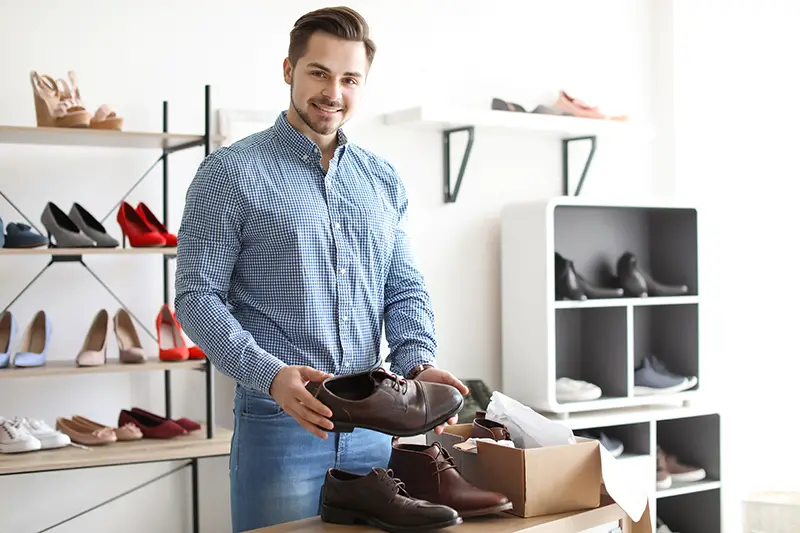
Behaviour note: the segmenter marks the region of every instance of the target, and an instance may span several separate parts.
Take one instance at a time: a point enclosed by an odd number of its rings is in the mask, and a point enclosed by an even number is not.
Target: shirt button
[[[302,159],[305,161],[309,160],[308,159],[308,155],[306,154],[304,155],[303,155]]]
[[[341,230],[342,227],[340,223],[336,222],[334,226],[336,230]]]
[[[349,368],[351,365],[349,361],[347,361],[344,364],[346,365],[344,366]]]
[[[349,319],[349,317],[345,315],[341,317],[343,322],[347,322]]]
[[[331,179],[329,178],[325,178],[325,180],[326,186],[330,187],[332,184]]]
[[[339,270],[339,274],[345,274],[346,270],[345,268],[340,268]]]

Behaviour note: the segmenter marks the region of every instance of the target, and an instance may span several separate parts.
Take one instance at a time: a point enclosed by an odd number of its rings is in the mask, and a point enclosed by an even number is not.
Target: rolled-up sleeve
[[[231,279],[241,247],[241,235],[245,203],[231,171],[224,162],[224,148],[207,157],[200,166],[187,191],[185,206],[178,235],[177,261],[175,279],[175,309],[178,320],[187,334],[203,351],[218,370],[244,386],[268,394],[274,377],[285,364],[267,351],[268,347],[259,347],[250,332],[246,331],[228,309],[227,300]]]
[[[422,275],[418,268],[411,248],[407,225],[408,200],[403,186],[398,177],[399,221],[395,231],[395,237],[389,270],[384,289],[384,314],[386,337],[390,352],[387,359],[391,364],[391,371],[406,376],[414,366],[426,363],[435,365],[436,337],[434,315],[431,299]]]

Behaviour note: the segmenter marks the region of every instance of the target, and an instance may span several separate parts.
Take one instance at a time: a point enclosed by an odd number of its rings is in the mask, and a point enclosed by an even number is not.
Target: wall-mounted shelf
[[[120,373],[130,373],[156,371],[191,370],[207,370],[208,360],[162,361],[156,358],[151,358],[144,363],[131,364],[121,363],[116,359],[109,359],[105,364],[96,366],[77,366],[74,360],[57,360],[47,361],[43,366],[35,367],[8,367],[0,369],[0,380],[30,377],[42,377],[76,375]]]
[[[646,125],[629,121],[617,121],[549,115],[533,113],[453,107],[434,105],[425,105],[388,113],[383,116],[383,123],[388,126],[410,126],[434,129],[442,132],[444,172],[443,177],[444,203],[454,203],[457,198],[474,142],[476,128],[512,130],[542,136],[548,136],[562,140],[562,150],[564,194],[579,195],[595,152],[598,137],[615,136],[648,141],[653,138],[653,129]],[[575,191],[568,191],[569,171],[569,144],[578,141],[590,141],[591,149]],[[461,160],[456,180],[452,183],[452,170],[451,137],[459,132],[468,134],[467,146]]]
[[[33,255],[56,256],[106,255],[151,255],[155,254],[169,256],[174,256],[177,252],[177,248],[171,247],[151,247],[129,248],[73,248],[41,247],[43,248],[25,249],[0,249],[0,257],[5,256],[18,256]]]

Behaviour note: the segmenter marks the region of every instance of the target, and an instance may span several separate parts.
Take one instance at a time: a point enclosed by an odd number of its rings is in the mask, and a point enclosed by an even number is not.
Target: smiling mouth
[[[343,109],[341,108],[326,106],[321,104],[313,103],[312,101],[312,105],[319,110],[325,113],[330,114],[334,114],[339,112]]]

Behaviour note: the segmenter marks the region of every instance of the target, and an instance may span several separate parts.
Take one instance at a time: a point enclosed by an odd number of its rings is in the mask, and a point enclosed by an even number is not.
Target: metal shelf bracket
[[[594,157],[596,151],[597,139],[596,135],[576,137],[562,139],[562,166],[563,194],[567,196],[578,196],[582,189],[589,169]],[[574,192],[570,192],[569,187],[569,179],[570,175],[569,168],[569,147],[570,143],[578,141],[585,141],[587,140],[591,142],[591,146],[589,154],[582,170],[580,178]]]
[[[459,192],[474,142],[474,126],[465,126],[442,131],[443,139],[443,153],[444,171],[443,190],[445,203],[455,203]],[[467,132],[468,136],[467,145],[463,154],[457,176],[454,186],[451,187],[451,166],[452,160],[450,140],[453,133]]]

